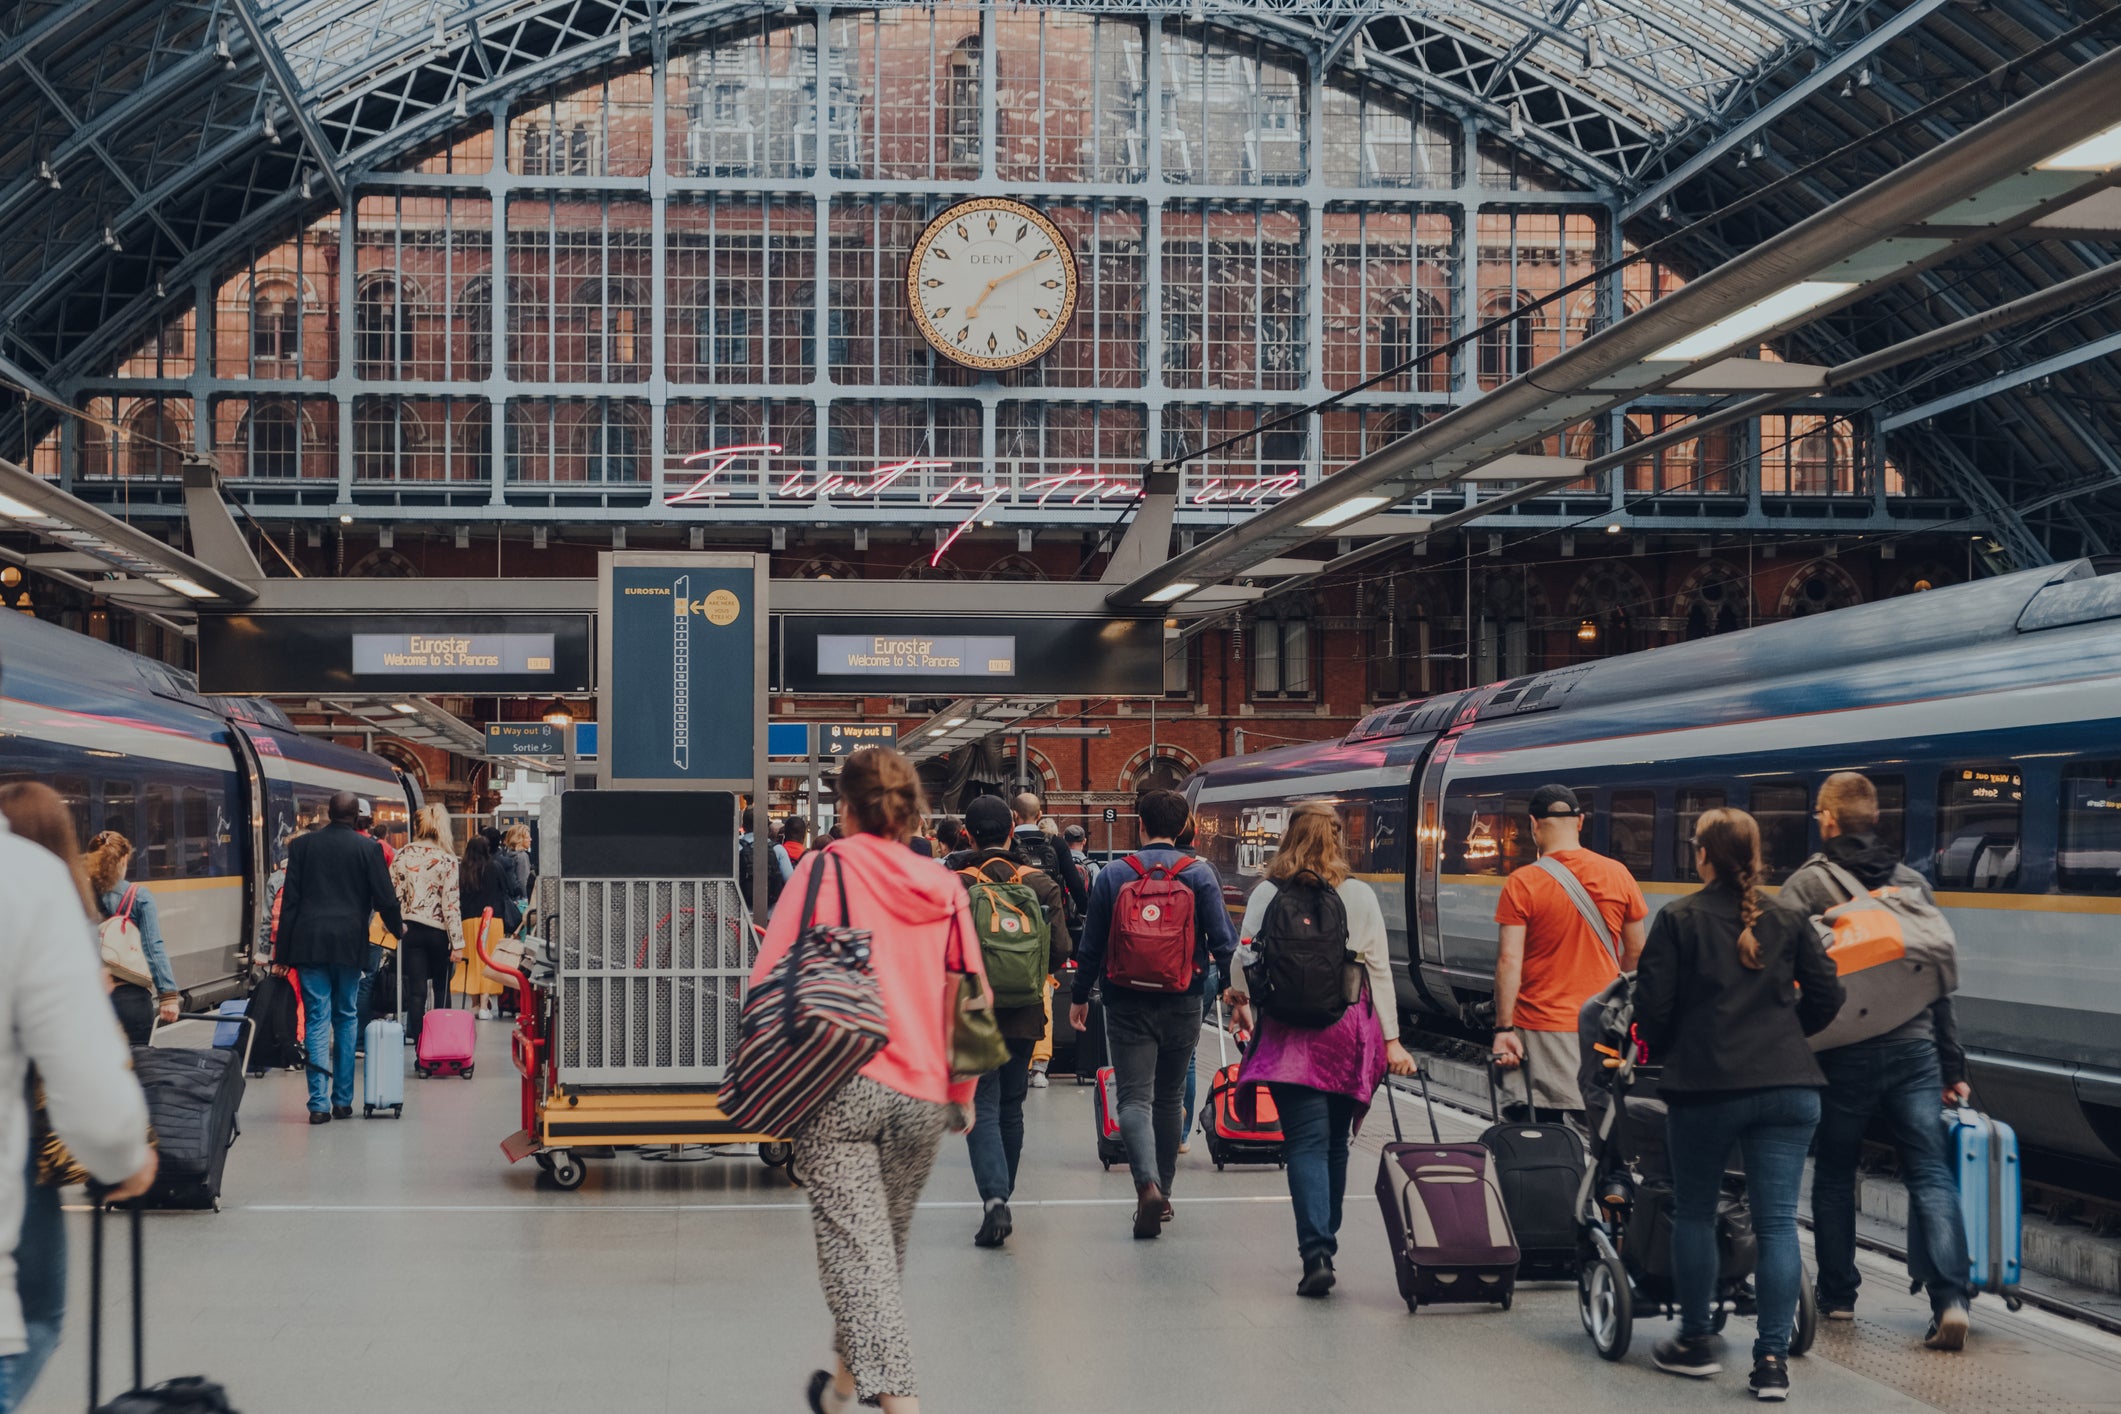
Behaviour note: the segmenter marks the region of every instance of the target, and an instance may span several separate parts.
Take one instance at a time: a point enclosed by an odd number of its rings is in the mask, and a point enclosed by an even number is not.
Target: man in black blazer
[[[310,1124],[351,1117],[355,1075],[359,990],[368,954],[371,914],[380,914],[392,936],[402,936],[404,929],[399,903],[388,873],[381,844],[359,828],[359,800],[348,791],[330,798],[327,828],[294,837],[289,844],[275,964],[297,970],[305,1008]],[[387,1057],[381,1063],[402,1063],[402,1057]]]

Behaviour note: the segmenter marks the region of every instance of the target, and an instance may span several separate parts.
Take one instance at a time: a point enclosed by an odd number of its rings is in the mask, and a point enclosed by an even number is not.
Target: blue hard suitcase
[[[378,1112],[387,1110],[394,1117],[402,1117],[405,1085],[405,1039],[402,971],[393,965],[395,1012],[388,1017],[380,1016],[368,1023],[363,1037],[363,1071],[364,1117],[374,1117]]]
[[[218,1022],[215,1027],[212,1044],[215,1049],[233,1049],[238,1046],[243,1029],[241,1020],[247,1013],[248,999],[232,999],[223,1002],[218,1006],[216,1015],[227,1019]]]
[[[1973,1109],[1946,1110],[1943,1116],[1970,1252],[1969,1283],[1972,1290],[2001,1295],[2011,1310],[2018,1310],[2022,1252],[2022,1209],[2020,1155],[2013,1128]]]

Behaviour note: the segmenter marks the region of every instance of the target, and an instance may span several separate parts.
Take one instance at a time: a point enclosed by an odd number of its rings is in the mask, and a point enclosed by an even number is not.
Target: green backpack
[[[1036,893],[1024,880],[1025,870],[1013,866],[1010,878],[995,881],[977,867],[959,870],[968,883],[974,928],[982,949],[984,965],[997,1008],[1039,1005],[1043,1002],[1050,947],[1050,927]]]

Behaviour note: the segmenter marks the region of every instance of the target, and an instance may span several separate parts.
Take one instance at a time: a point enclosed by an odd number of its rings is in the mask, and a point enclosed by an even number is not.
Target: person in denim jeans
[[[1158,992],[1116,984],[1105,976],[1116,911],[1122,889],[1142,876],[1125,858],[1105,867],[1091,887],[1072,990],[1071,1023],[1079,1033],[1087,1028],[1090,991],[1101,982],[1110,1057],[1120,1091],[1120,1125],[1137,1194],[1132,1233],[1138,1239],[1154,1239],[1173,1212],[1167,1198],[1175,1175],[1181,1131],[1184,1080],[1202,1031],[1204,978],[1211,966],[1226,975],[1237,942],[1217,876],[1204,862],[1184,854],[1173,842],[1186,826],[1192,811],[1184,796],[1169,790],[1144,794],[1136,805],[1142,843],[1135,856],[1143,868],[1172,869],[1193,894],[1194,976],[1185,991]]]
[[[1812,1206],[1820,1309],[1828,1319],[1852,1320],[1860,1278],[1855,1258],[1856,1171],[1864,1134],[1872,1118],[1882,1115],[1893,1133],[1908,1194],[1908,1263],[1911,1276],[1927,1289],[1933,1317],[1923,1343],[1932,1349],[1961,1350],[1969,1329],[1969,1248],[1939,1105],[1964,1105],[1970,1096],[1951,1000],[1946,996],[1889,1033],[1820,1053],[1819,1062],[1827,1080],[1814,1169]],[[1781,900],[1814,916],[1847,901],[1850,894],[1828,865],[1834,865],[1868,889],[1890,886],[1917,892],[1934,904],[1930,883],[1877,840],[1878,800],[1874,785],[1860,773],[1842,772],[1829,777],[1820,790],[1816,815],[1825,849],[1784,883]]]
[[[1753,1227],[1757,1238],[1757,1322],[1751,1390],[1761,1401],[1787,1398],[1789,1345],[1804,1276],[1795,1220],[1805,1156],[1820,1116],[1819,1092],[1827,1083],[1805,1039],[1830,1025],[1845,996],[1825,946],[1804,915],[1776,904],[1758,890],[1763,871],[1758,824],[1742,810],[1716,809],[1702,813],[1694,833],[1695,863],[1705,888],[1662,909],[1653,922],[1637,969],[1634,1016],[1639,1035],[1662,1070],[1659,1093],[1668,1105],[1667,1135],[1673,1186],[1672,1278],[1681,1309],[1681,1333],[1653,1348],[1653,1364],[1669,1373],[1703,1378],[1721,1371],[1713,1334],[1713,1299],[1719,1275],[1716,1224],[1726,1159],[1735,1146],[1743,1155]]]

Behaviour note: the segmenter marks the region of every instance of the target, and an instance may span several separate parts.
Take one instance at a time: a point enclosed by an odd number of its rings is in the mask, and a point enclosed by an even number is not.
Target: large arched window
[[[569,430],[571,444],[565,448],[569,460],[579,468],[580,479],[595,484],[632,484],[645,480],[648,439],[645,424],[638,408],[598,401],[582,407]]]
[[[254,407],[247,416],[248,471],[253,477],[292,478],[299,475],[301,445],[299,413],[292,405],[282,402],[265,402]]]
[[[253,286],[250,311],[251,349],[254,364],[291,363],[299,359],[301,342],[300,304],[295,287],[290,283],[272,279]]]
[[[1535,302],[1535,297],[1526,292],[1512,299],[1498,298],[1484,304],[1481,317],[1482,330],[1478,338],[1479,380],[1482,390],[1491,390],[1529,371],[1537,361],[1538,338],[1543,321],[1540,311],[1531,308]]]
[[[981,106],[980,102],[982,41],[977,35],[962,40],[952,52],[947,67],[945,100],[941,108],[949,163],[958,166],[969,166],[976,171],[980,158],[981,136]]]
[[[465,351],[461,365],[464,378],[483,379],[490,375],[493,351],[492,279],[487,276],[479,276],[466,281],[458,298],[454,326],[463,333]]]
[[[403,284],[392,276],[372,278],[361,287],[356,304],[356,373],[358,377],[386,379],[409,375],[414,356],[412,319]]]

